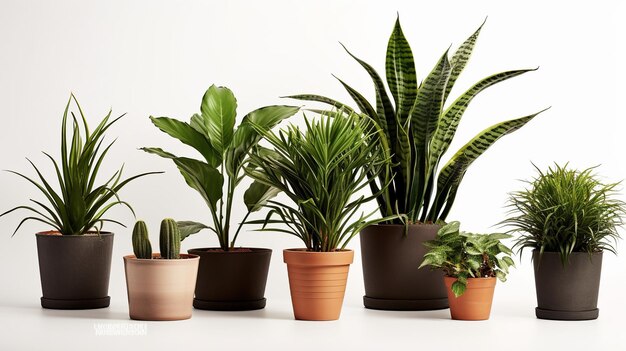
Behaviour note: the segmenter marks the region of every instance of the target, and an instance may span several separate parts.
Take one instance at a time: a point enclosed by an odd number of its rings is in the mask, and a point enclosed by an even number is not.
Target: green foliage
[[[302,240],[308,250],[327,252],[345,248],[346,244],[364,227],[379,221],[366,221],[371,214],[362,213],[355,221],[354,217],[361,206],[375,197],[356,194],[373,181],[378,174],[384,170],[384,166],[388,161],[381,149],[370,143],[367,136],[375,132],[368,119],[354,114],[348,116],[338,113],[328,113],[319,120],[310,121],[305,117],[306,129],[303,133],[298,126],[291,125],[277,134],[270,132],[264,132],[265,138],[274,149],[258,148],[250,155],[249,167],[245,170],[256,182],[266,186],[268,190],[276,189],[285,193],[295,205],[270,200],[264,205],[270,209],[265,221],[253,221],[257,223],[263,223],[263,230],[279,231],[295,235]],[[275,228],[271,229],[265,227],[270,224],[285,224],[288,229]],[[265,191],[265,187],[258,192]]]
[[[294,115],[300,108],[291,106],[267,106],[253,111],[245,116],[239,126],[235,130],[236,111],[237,103],[233,94],[228,88],[212,85],[204,95],[200,107],[201,113],[192,115],[189,123],[166,117],[150,117],[154,125],[162,131],[196,150],[204,158],[200,160],[177,156],[158,148],[141,148],[145,151],[173,160],[188,185],[199,193],[208,206],[213,222],[213,226],[191,221],[182,221],[178,223],[183,239],[204,229],[209,229],[217,235],[221,248],[225,250],[234,247],[238,233],[250,213],[261,208],[264,202],[275,195],[274,190],[253,184],[246,192],[245,199],[249,211],[237,228],[234,237],[230,241],[230,233],[233,201],[236,188],[244,177],[243,168],[248,153],[255,148],[261,137],[258,131],[270,130],[284,119]]]
[[[472,100],[483,90],[498,83],[535,69],[513,70],[495,74],[480,80],[445,108],[446,102],[457,79],[467,64],[481,29],[482,25],[449,57],[448,50],[443,54],[429,74],[418,84],[412,51],[403,33],[398,19],[388,43],[385,69],[387,85],[393,99],[392,103],[382,79],[372,66],[348,52],[366,71],[373,81],[376,95],[375,103],[368,102],[363,95],[345,83],[339,80],[356,104],[359,110],[371,118],[381,131],[373,136],[376,143],[393,157],[386,166],[386,171],[379,173],[378,185],[371,181],[372,192],[377,193],[382,184],[390,184],[376,197],[382,216],[390,216],[396,213],[405,215],[411,223],[444,221],[453,205],[459,186],[469,166],[501,137],[519,129],[541,112],[499,123],[484,130],[457,151],[443,167],[438,166],[452,141],[463,114]],[[320,102],[331,105],[350,114],[354,109],[338,101],[318,95],[306,94],[291,96],[296,99]],[[402,222],[403,216],[396,216],[394,222]]]
[[[568,262],[569,256],[572,252],[586,252],[590,254],[605,250],[615,253],[614,244],[620,236],[616,229],[622,225],[626,207],[625,203],[617,198],[617,188],[619,183],[602,183],[590,168],[581,171],[569,169],[556,164],[545,173],[537,168],[538,176],[531,181],[527,181],[528,189],[514,192],[509,197],[510,217],[501,223],[513,226],[512,232],[520,234],[515,245],[521,253],[526,247],[541,251],[558,252],[564,265]]]
[[[180,259],[180,249],[181,235],[176,221],[170,218],[167,218],[162,220],[160,228],[160,252],[161,258],[166,259]]]
[[[424,243],[430,249],[425,256],[420,268],[428,265],[434,268],[442,269],[447,276],[457,278],[451,289],[457,298],[465,292],[468,278],[495,277],[504,282],[510,267],[514,267],[514,260],[509,256],[514,253],[505,245],[500,240],[512,237],[506,234],[476,234],[460,232],[460,223],[455,221],[441,227],[435,239]]]
[[[136,258],[141,259],[152,259],[152,249],[148,234],[148,230],[145,222],[140,220],[141,221],[137,221],[133,229],[132,236],[132,240],[133,250]]]
[[[123,166],[102,184],[97,185],[98,173],[107,153],[115,141],[103,146],[105,133],[110,126],[125,115],[120,116],[110,121],[111,110],[94,130],[90,131],[84,114],[77,100],[72,93],[67,104],[62,118],[61,137],[61,156],[58,162],[49,153],[43,152],[51,161],[55,170],[54,180],[46,179],[35,164],[28,160],[37,174],[37,178],[31,178],[15,171],[8,171],[21,177],[37,187],[45,197],[48,204],[33,199],[29,200],[35,205],[18,206],[0,215],[0,217],[17,210],[27,210],[34,214],[23,219],[12,234],[15,234],[24,223],[30,220],[41,222],[51,226],[64,235],[81,235],[94,229],[99,232],[106,221],[125,226],[118,221],[104,217],[108,210],[117,205],[124,205],[134,213],[130,205],[119,198],[118,193],[126,184],[140,177],[161,172],[150,172],[141,174],[122,180]],[[80,119],[69,109],[73,100],[80,115]],[[58,181],[58,189],[53,188],[54,181]],[[68,125],[68,115],[70,116],[71,132]],[[68,134],[72,135],[68,141]]]

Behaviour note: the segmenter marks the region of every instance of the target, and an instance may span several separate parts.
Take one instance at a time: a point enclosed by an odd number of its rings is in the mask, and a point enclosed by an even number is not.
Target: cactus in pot
[[[170,218],[166,218],[161,222],[160,237],[160,246],[161,258],[166,259],[180,259],[180,247],[181,237],[179,229],[176,221]]]
[[[133,249],[136,258],[141,259],[152,259],[152,247],[148,236],[148,232],[147,227],[144,221],[140,220],[136,222],[136,223],[133,229],[132,237],[132,241]]]

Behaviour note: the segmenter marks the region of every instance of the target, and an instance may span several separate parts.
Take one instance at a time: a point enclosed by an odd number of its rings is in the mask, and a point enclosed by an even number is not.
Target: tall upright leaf
[[[206,130],[210,143],[219,153],[223,155],[226,149],[229,147],[233,137],[236,113],[237,102],[232,92],[228,88],[212,86],[206,92],[202,99],[201,110],[201,116],[203,121],[203,125]]]

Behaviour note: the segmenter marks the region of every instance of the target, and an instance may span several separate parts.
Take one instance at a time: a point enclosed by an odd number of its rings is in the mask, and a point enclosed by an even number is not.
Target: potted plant
[[[195,149],[204,160],[176,156],[159,148],[142,148],[145,151],[173,160],[188,185],[199,193],[206,203],[213,221],[211,225],[190,221],[178,222],[183,239],[206,228],[214,232],[219,240],[219,247],[195,248],[187,251],[201,257],[195,293],[194,307],[199,309],[218,310],[250,310],[264,308],[266,303],[264,295],[271,254],[271,249],[235,247],[238,235],[249,214],[260,209],[263,202],[277,194],[274,189],[256,184],[251,185],[243,196],[248,210],[243,219],[237,226],[233,236],[232,210],[237,187],[244,177],[243,168],[248,152],[256,147],[261,137],[257,130],[269,130],[286,118],[295,114],[300,108],[289,106],[266,106],[253,111],[246,115],[235,130],[237,100],[228,88],[212,85],[203,96],[199,114],[194,114],[189,123],[166,117],[150,117],[154,125],[162,131]]]
[[[38,256],[43,296],[41,300],[42,307],[56,309],[87,309],[108,307],[110,303],[108,291],[113,241],[113,233],[102,231],[103,224],[108,222],[123,225],[119,221],[104,217],[108,210],[117,205],[124,205],[133,211],[128,203],[120,199],[119,192],[129,182],[145,175],[159,172],[144,173],[122,180],[122,167],[103,183],[97,183],[101,165],[114,142],[104,144],[105,132],[124,115],[110,121],[110,111],[93,131],[89,129],[86,118],[75,97],[71,95],[63,114],[61,132],[61,152],[59,161],[44,151],[53,164],[55,171],[51,178],[46,178],[35,164],[28,159],[38,177],[32,178],[18,172],[10,171],[31,183],[42,193],[48,202],[31,199],[32,204],[18,206],[0,215],[0,217],[17,210],[25,210],[33,213],[20,222],[13,234],[27,221],[38,221],[54,229],[36,234]],[[81,118],[69,110],[73,100]],[[68,127],[68,113],[72,128]],[[54,182],[59,182],[55,190]]]
[[[167,218],[161,222],[160,233],[160,253],[153,254],[146,224],[142,221],[137,221],[132,234],[132,240],[134,255],[124,256],[124,262],[128,296],[130,318],[138,320],[180,320],[192,318],[192,305],[199,261],[199,256],[190,254],[180,254],[180,233],[177,223],[172,219]]]
[[[318,121],[305,118],[306,128],[304,132],[292,125],[276,134],[269,132],[263,134],[274,149],[258,148],[251,154],[247,172],[257,183],[282,192],[294,203],[270,200],[264,205],[270,209],[266,219],[252,222],[264,224],[262,230],[278,231],[294,235],[303,241],[305,248],[287,249],[283,251],[284,260],[287,265],[294,315],[297,320],[337,320],[340,315],[349,267],[353,260],[353,251],[345,248],[347,244],[363,227],[377,221],[365,222],[372,213],[358,215],[359,207],[375,197],[356,194],[370,183],[378,173],[382,171],[387,160],[381,150],[362,137],[375,132],[367,119],[353,114],[349,116],[330,113]],[[268,228],[266,224],[281,224],[285,227]]]
[[[509,268],[514,266],[514,262],[510,256],[513,252],[500,240],[510,238],[511,235],[495,233],[491,234],[474,234],[460,231],[460,222],[452,222],[440,228],[435,239],[424,243],[428,250],[420,267],[429,266],[435,269],[442,269],[445,275],[444,280],[446,286],[452,320],[484,320],[489,319],[496,282],[496,278],[505,283]]]
[[[544,172],[537,169],[539,175],[528,183],[528,188],[511,194],[509,202],[511,216],[502,223],[512,226],[512,232],[519,234],[514,247],[518,248],[521,253],[525,248],[533,249],[532,258],[534,266],[537,300],[536,317],[543,319],[568,320],[582,320],[597,319],[599,312],[597,306],[603,251],[615,252],[614,242],[620,237],[617,230],[623,223],[622,218],[626,211],[626,204],[617,198],[617,187],[619,183],[603,183],[593,171],[592,167],[581,171],[556,165]]]
[[[348,52],[367,72],[374,82],[377,103],[372,104],[360,93],[341,80],[339,81],[354,100],[359,110],[372,119],[382,132],[374,136],[378,146],[391,156],[385,171],[380,173],[378,182],[370,183],[383,218],[399,213],[394,219],[364,228],[360,236],[365,289],[364,304],[367,308],[390,310],[422,310],[446,308],[448,304],[441,271],[417,270],[426,252],[423,242],[434,239],[440,222],[445,220],[451,209],[461,182],[469,166],[493,144],[502,137],[524,126],[540,112],[496,124],[484,130],[457,151],[446,164],[440,167],[440,162],[452,141],[463,114],[475,96],[490,86],[536,69],[513,70],[495,74],[480,80],[446,107],[446,102],[457,79],[467,64],[481,29],[482,25],[450,56],[448,50],[443,54],[429,74],[418,83],[412,51],[404,36],[398,18],[388,43],[386,61],[386,85],[372,66]],[[347,112],[354,111],[348,105],[323,96],[307,94],[291,96],[292,98],[325,103]],[[380,192],[380,184],[391,184]],[[391,92],[393,103],[386,90]]]

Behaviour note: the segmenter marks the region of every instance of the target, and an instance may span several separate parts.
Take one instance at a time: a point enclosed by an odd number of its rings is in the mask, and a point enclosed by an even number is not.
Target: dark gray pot
[[[188,253],[200,256],[193,306],[197,309],[227,311],[239,311],[263,309],[266,305],[266,300],[264,296],[272,251],[271,249],[257,248],[248,248],[250,252],[234,251],[225,252],[215,248],[197,248],[188,250]]]
[[[538,249],[532,253],[535,273],[535,281],[538,307],[536,309],[536,316],[541,319],[564,320],[589,320],[598,318],[599,312],[597,307],[602,261],[602,252],[594,253],[590,257],[589,253],[577,252],[570,254],[569,263],[563,265],[557,252],[544,252],[540,258]]]
[[[418,269],[427,250],[422,242],[434,239],[440,226],[434,225],[422,224],[418,225],[410,225],[406,236],[404,225],[374,225],[364,228],[360,234],[362,260],[365,289],[364,304],[366,308],[384,310],[431,310],[448,308],[447,293],[443,278],[443,272],[439,270],[432,270],[427,267]]]
[[[41,304],[43,308],[58,309],[91,309],[108,307],[110,303],[108,292],[114,234],[101,232],[99,236],[95,234],[75,235],[54,235],[52,231],[36,234],[42,292]]]

